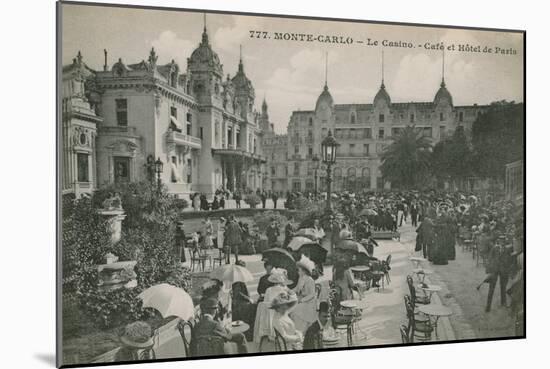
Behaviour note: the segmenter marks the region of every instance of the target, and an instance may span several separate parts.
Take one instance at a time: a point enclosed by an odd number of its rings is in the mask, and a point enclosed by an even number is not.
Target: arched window
[[[362,169],[362,177],[365,178],[370,178],[370,168],[366,167],[365,167],[363,168]]]
[[[356,175],[356,168],[352,167],[347,170],[347,177],[355,177]]]

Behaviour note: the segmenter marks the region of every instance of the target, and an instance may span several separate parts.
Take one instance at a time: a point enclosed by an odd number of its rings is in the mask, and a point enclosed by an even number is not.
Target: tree
[[[421,187],[425,184],[430,172],[432,146],[430,140],[412,126],[407,126],[397,135],[392,137],[393,142],[386,148],[382,154],[382,164],[380,168],[384,179],[391,181],[393,186],[404,188],[416,188]]]
[[[524,105],[520,103],[501,101],[490,104],[489,108],[485,113],[478,116],[472,127],[472,139],[474,155],[475,170],[478,176],[496,179],[503,179],[505,171],[504,168],[505,164],[522,159],[524,147]]]
[[[453,182],[459,181],[463,181],[473,174],[472,161],[474,157],[464,130],[464,126],[458,126],[452,136],[445,140],[438,142],[434,147],[432,157],[432,165],[433,175],[440,179],[449,179]]]

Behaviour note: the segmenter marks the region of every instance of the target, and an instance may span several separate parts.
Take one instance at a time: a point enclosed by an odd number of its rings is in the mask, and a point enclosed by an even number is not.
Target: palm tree
[[[421,131],[412,126],[407,126],[398,134],[392,137],[392,143],[386,148],[382,154],[382,164],[380,168],[384,179],[390,181],[394,186],[404,188],[416,188],[425,183],[429,176],[430,171],[431,153],[432,146],[429,138],[422,135]]]

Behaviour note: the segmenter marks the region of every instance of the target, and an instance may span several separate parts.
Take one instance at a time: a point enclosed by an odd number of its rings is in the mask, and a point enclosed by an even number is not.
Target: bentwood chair
[[[191,355],[190,348],[190,344],[193,331],[194,324],[194,320],[186,321],[181,320],[183,321],[178,322],[177,327],[183,342],[185,354],[185,357],[190,357]]]
[[[288,350],[286,342],[284,338],[277,329],[274,329],[275,333],[275,343],[276,351],[279,352],[283,352]]]
[[[410,298],[411,302],[415,308],[418,304],[426,305],[431,303],[429,296],[418,296],[417,293],[416,288],[415,288],[412,276],[408,275],[406,279],[410,294]]]
[[[384,274],[386,279],[386,281],[389,285],[391,282],[390,274],[389,273],[392,256],[393,255],[389,254],[386,259],[385,262]]]
[[[420,316],[414,312],[414,306],[408,295],[404,295],[404,300],[408,322],[409,342],[413,343],[415,339],[422,341],[426,341],[431,340],[431,336],[433,329],[430,319],[426,316],[425,318]]]
[[[410,343],[410,339],[408,329],[408,327],[404,325],[401,325],[400,328],[401,337],[402,341],[403,344]]]

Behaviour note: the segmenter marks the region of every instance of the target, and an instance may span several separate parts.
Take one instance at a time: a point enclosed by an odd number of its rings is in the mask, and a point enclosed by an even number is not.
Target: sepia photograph
[[[525,338],[525,31],[323,18],[59,1],[57,5],[57,182],[58,186],[57,295],[57,365],[61,367],[298,353]]]

